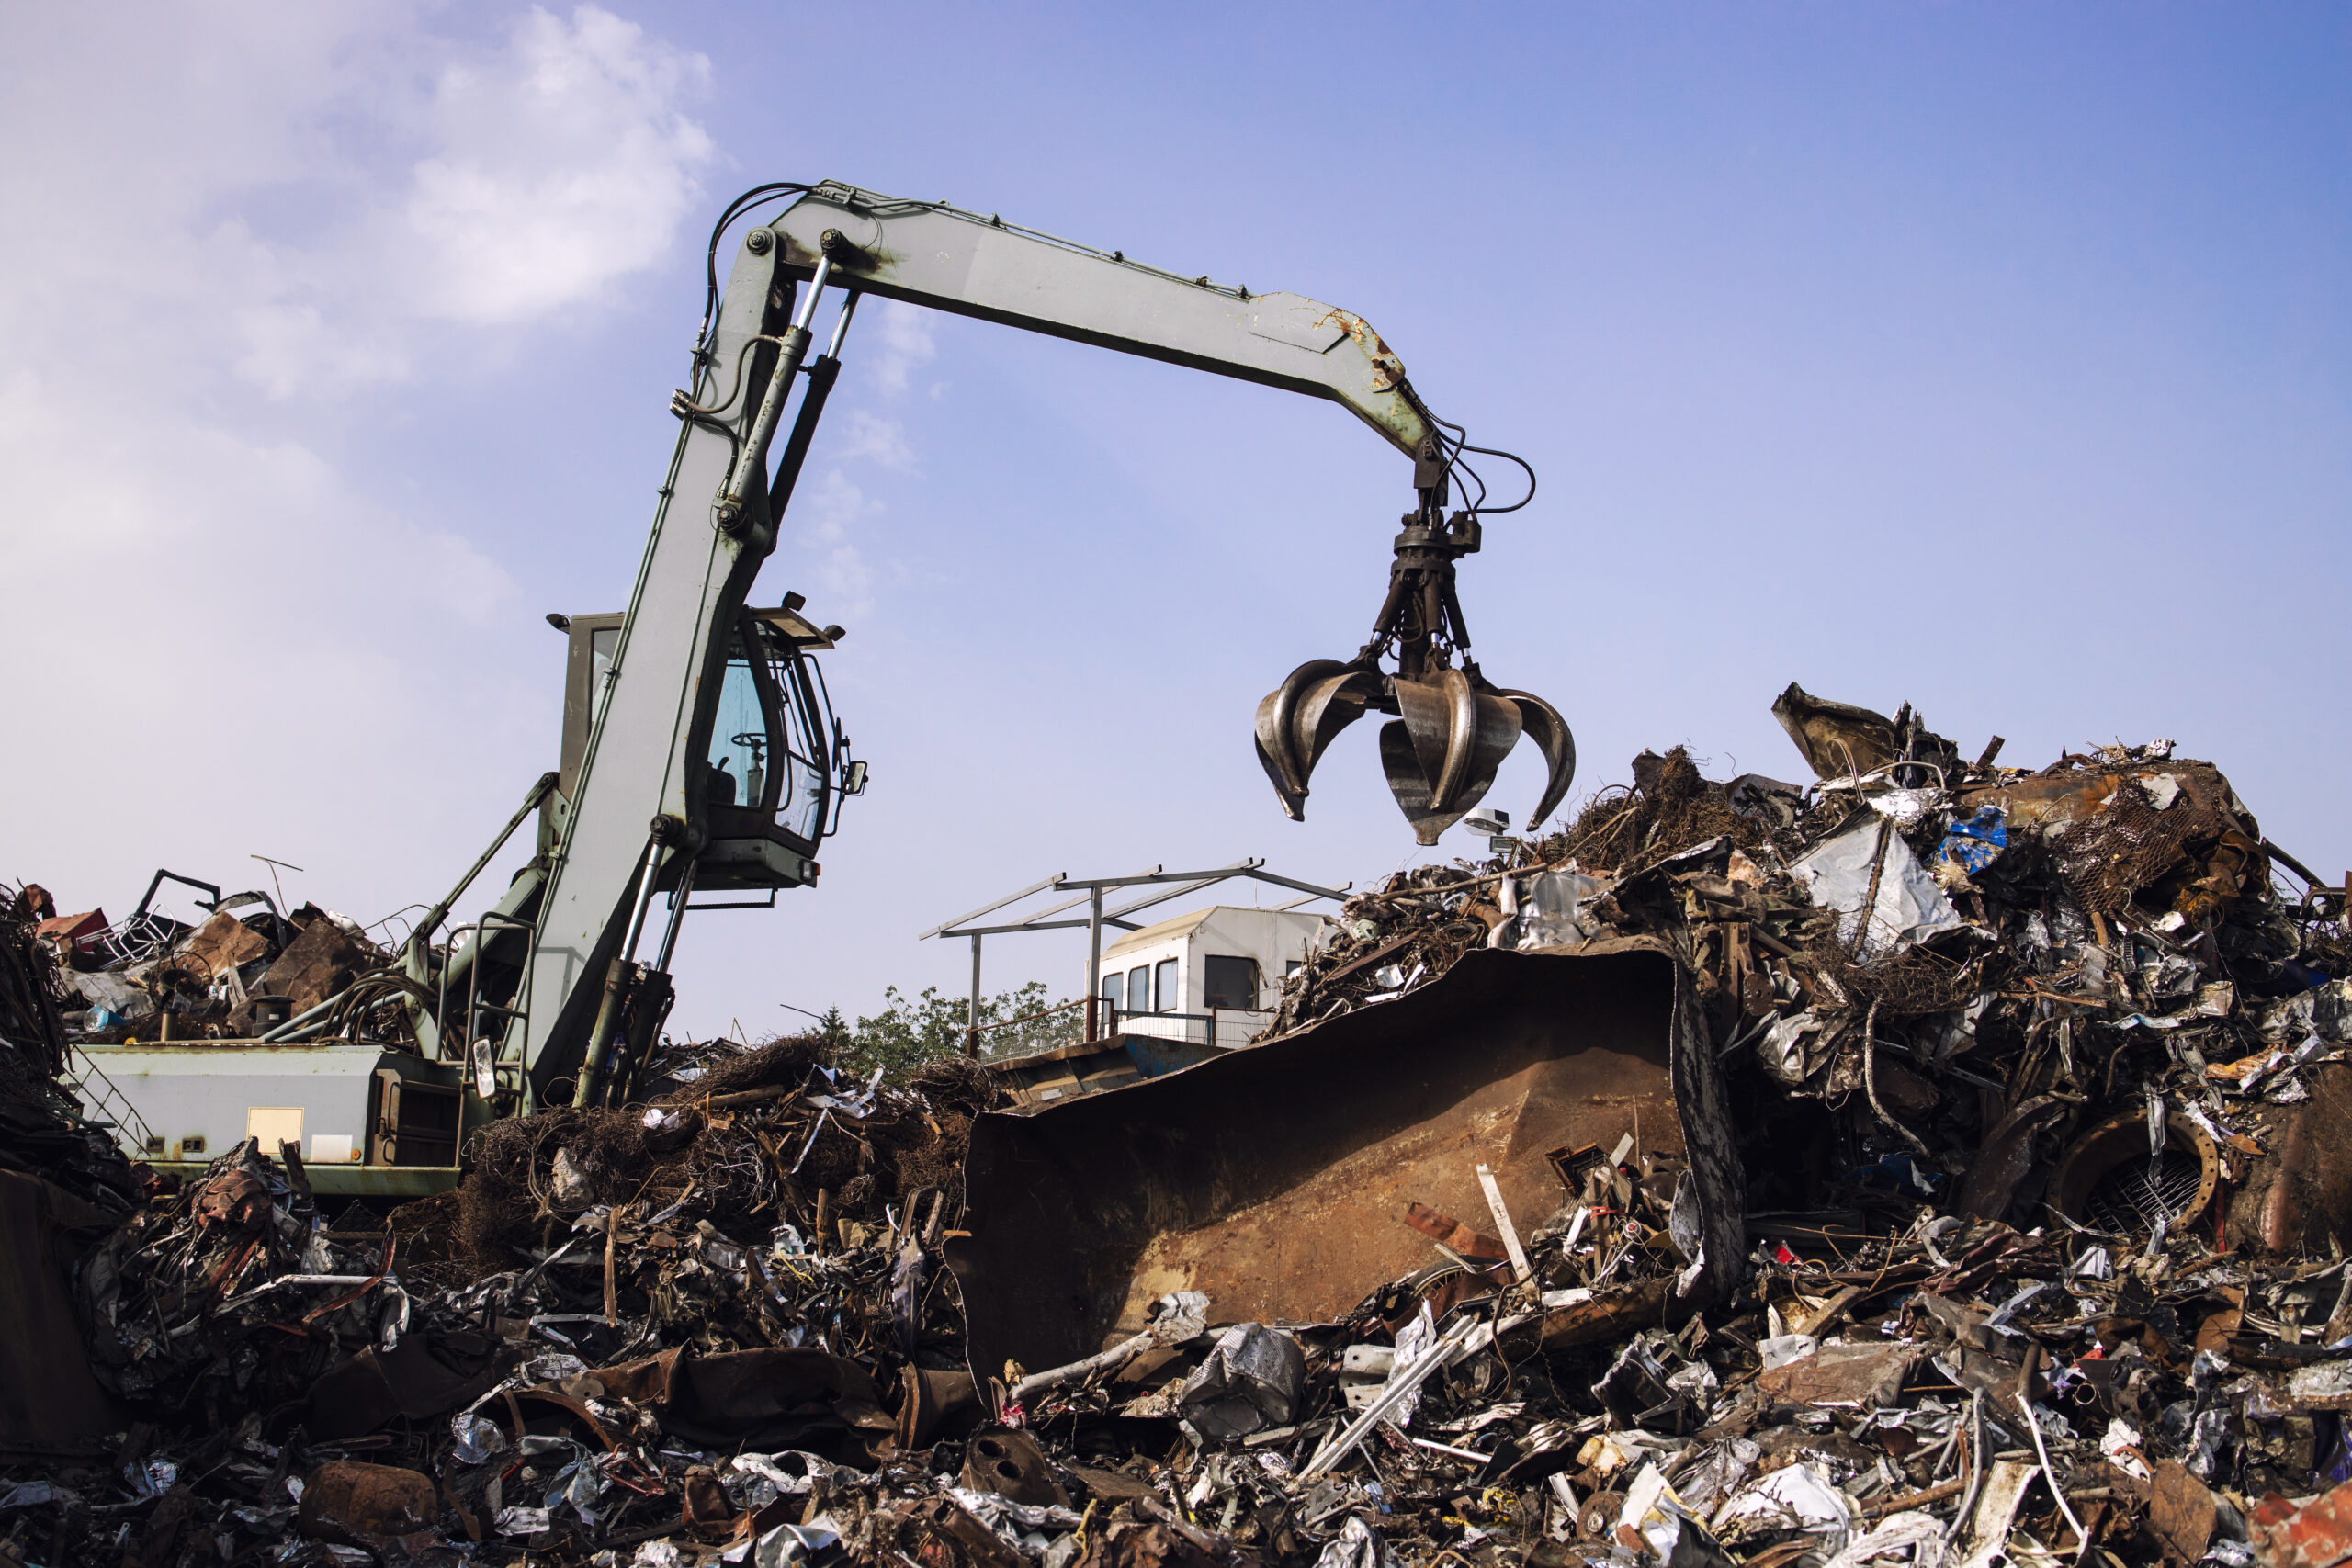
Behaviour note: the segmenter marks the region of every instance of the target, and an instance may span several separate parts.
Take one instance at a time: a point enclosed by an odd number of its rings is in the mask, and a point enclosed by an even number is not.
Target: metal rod
[[[658,970],[668,973],[695,876],[698,861],[689,858],[681,869],[679,884],[673,894],[673,908],[654,966]]]
[[[1061,879],[1057,886],[1069,888],[1104,888],[1151,884],[1220,879],[1240,874],[1263,864],[1262,860],[1252,857],[1230,866],[1177,873],[1154,872],[1142,874],[1088,879]]]
[[[801,299],[798,311],[793,323],[795,329],[804,332],[810,330],[819,297],[827,280],[831,264],[830,255],[820,252],[818,262],[813,271],[808,294]]]
[[[1030,1395],[1067,1382],[1080,1381],[1097,1371],[1123,1365],[1156,1342],[1158,1336],[1148,1328],[1096,1355],[1063,1366],[1029,1375],[1017,1383],[1007,1397],[1008,1405],[1023,1404]]]
[[[1088,928],[1085,919],[1041,919],[1034,924],[1024,920],[1016,926],[956,926],[949,931],[941,931],[941,936],[1017,936],[1023,931],[1083,931]],[[1141,931],[1144,923],[1105,913],[1102,923],[1125,931]]]
[[[781,336],[778,356],[752,425],[737,455],[737,460],[716,506],[720,525],[732,526],[740,516],[746,494],[754,477],[763,473],[767,450],[794,378],[805,358],[810,339],[808,324],[828,276],[831,259],[820,254],[797,318]]]
[[[977,908],[921,934],[917,940],[923,940],[933,936],[951,933],[951,929],[1059,884],[1063,874],[1056,874],[1023,889]]]
[[[1300,1479],[1311,1481],[1340,1461],[1359,1444],[1372,1427],[1441,1368],[1455,1359],[1484,1324],[1465,1320],[1448,1335],[1429,1347],[1405,1368],[1394,1371],[1382,1393],[1351,1425],[1327,1438],[1305,1469]],[[1484,1337],[1491,1343],[1492,1332]]]
[[[1487,1461],[1492,1456],[1488,1454],[1459,1447],[1451,1446],[1422,1438],[1409,1438],[1408,1441],[1414,1445],[1428,1450],[1482,1464]]]
[[[409,957],[420,957],[424,944],[470,885],[503,846],[526,816],[538,807],[560,780],[556,773],[548,773],[541,777],[489,846],[446,897],[436,903],[419,925],[413,930],[406,946]],[[454,964],[457,955],[453,950],[448,960]]]
[[[952,937],[968,937],[974,935],[998,935],[1046,931],[1083,929],[1091,923],[1083,918],[1064,920],[1023,922],[1016,924],[955,928],[944,930],[937,934]],[[1106,911],[1103,924],[1125,931],[1141,930],[1139,922],[1125,920]]]
[[[659,869],[664,847],[658,835],[650,842],[632,915],[620,956],[626,961],[633,961],[650,904],[655,894]]]
[[[631,961],[616,955],[609,965],[590,1040],[574,1086],[573,1109],[588,1109],[595,1104],[609,1046],[607,1039],[616,1025],[632,965]]]
[[[838,316],[826,353],[826,357],[838,360],[853,316],[861,296],[854,289],[847,292],[843,305]]]
[[[524,1016],[518,1009],[486,1008],[479,1001],[482,964],[477,964],[469,970],[465,1026],[469,1055],[475,1059],[478,1094],[480,1089],[480,1066],[486,1061],[494,1083],[495,1065],[514,1019]],[[488,910],[480,920],[477,940],[477,950],[486,954],[492,933],[499,929],[521,931],[526,942],[535,929],[531,921]],[[476,1041],[477,1020],[484,1010],[503,1014],[508,1021],[500,1028],[495,1047],[486,1039]]]
[[[1523,1285],[1532,1279],[1532,1270],[1496,1177],[1488,1165],[1483,1163],[1476,1165],[1476,1174],[1518,1280]]]
[[[781,518],[788,507],[821,417],[841,367],[839,355],[858,296],[852,291],[837,319],[829,350],[808,366],[808,383],[770,488],[768,510],[771,520]]]
[[[1108,912],[1108,918],[1120,919],[1152,907],[1186,897],[1212,886],[1227,878],[1223,876],[1210,876],[1188,883],[1178,884],[1114,908]]]
[[[659,830],[650,838],[630,919],[620,953],[616,953],[606,974],[603,995],[574,1088],[573,1108],[584,1110],[596,1104],[612,1032],[617,1025],[627,992],[630,989],[636,967],[634,957],[655,889],[664,845]],[[657,818],[657,829],[663,824]]]
[[[436,1035],[446,1032],[447,1002],[449,965],[445,964],[440,976],[436,1003],[434,1013],[434,1022]],[[479,924],[469,923],[454,928],[449,936],[453,943],[460,934],[479,931]],[[468,1032],[470,1033],[470,1015],[468,1021]]]
[[[1326,888],[1254,868],[1243,874],[1253,880],[1288,888],[1316,897],[1339,900],[1343,898],[1348,889],[1344,886],[1339,889]],[[1304,898],[1298,902],[1312,901]]]
[[[1088,1027],[1089,1040],[1100,1038],[1096,1027],[1101,992],[1102,944],[1102,926],[1103,911],[1103,891],[1101,886],[1091,887],[1090,901],[1088,993],[1089,997]]]
[[[977,1056],[982,983],[982,936],[975,932],[970,938],[971,949],[971,970],[969,1009],[967,1023],[967,1056]]]

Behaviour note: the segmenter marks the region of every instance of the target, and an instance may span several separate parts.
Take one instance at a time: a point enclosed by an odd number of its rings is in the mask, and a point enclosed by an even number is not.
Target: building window
[[[1211,1009],[1254,1009],[1257,1004],[1257,963],[1251,958],[1208,954],[1204,961],[1204,1005]]]
[[[1147,1013],[1151,1010],[1149,992],[1150,970],[1148,965],[1140,965],[1129,970],[1127,983],[1125,1010],[1130,1013]]]
[[[1160,961],[1156,964],[1155,987],[1157,1010],[1163,1012],[1182,1011],[1182,995],[1179,984],[1179,960],[1171,958]]]

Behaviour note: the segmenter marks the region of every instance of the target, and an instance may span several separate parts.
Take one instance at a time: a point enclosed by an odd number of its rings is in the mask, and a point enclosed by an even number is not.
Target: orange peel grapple
[[[1303,820],[1309,776],[1334,738],[1370,709],[1392,716],[1380,733],[1380,754],[1389,785],[1421,845],[1430,846],[1490,790],[1501,763],[1523,734],[1534,741],[1549,765],[1545,790],[1528,824],[1539,823],[1560,802],[1574,779],[1573,735],[1556,707],[1528,692],[1494,686],[1468,655],[1470,641],[1455,590],[1455,561],[1479,548],[1482,526],[1475,509],[1443,516],[1448,464],[1431,445],[1417,466],[1423,505],[1402,520],[1388,591],[1369,640],[1351,660],[1314,660],[1298,667],[1258,705],[1255,727],[1258,754],[1288,817]],[[1393,653],[1396,667],[1384,670],[1381,660]]]

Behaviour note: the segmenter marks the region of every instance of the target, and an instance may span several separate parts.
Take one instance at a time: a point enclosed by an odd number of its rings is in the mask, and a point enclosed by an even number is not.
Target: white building
[[[1125,934],[1103,951],[1100,995],[1115,1009],[1119,1032],[1234,1045],[1245,1043],[1264,1023],[1282,977],[1300,965],[1331,923],[1328,916],[1304,912],[1214,906]]]

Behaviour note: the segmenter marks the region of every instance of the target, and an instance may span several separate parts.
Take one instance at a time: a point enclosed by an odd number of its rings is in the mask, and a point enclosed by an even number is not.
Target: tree
[[[970,1008],[967,998],[942,996],[937,987],[928,987],[911,1000],[892,987],[886,988],[885,1008],[876,1016],[858,1018],[854,1030],[842,1031],[838,1012],[828,1013],[824,1030],[829,1037],[846,1040],[840,1047],[841,1065],[863,1076],[880,1066],[888,1078],[899,1079],[927,1060],[965,1054]],[[1077,1042],[1082,1032],[1083,1010],[1048,1000],[1045,983],[1033,980],[1014,991],[983,998],[979,1011],[981,1056],[1010,1057]]]

